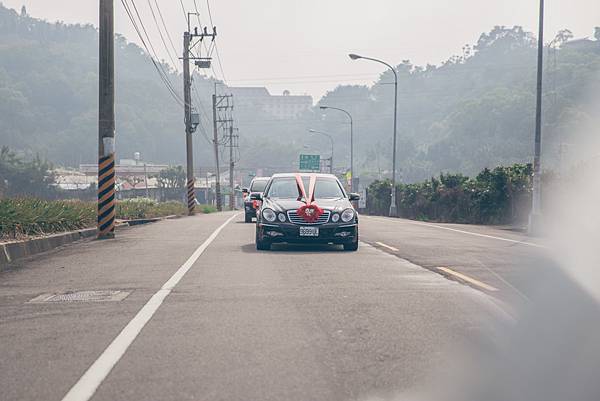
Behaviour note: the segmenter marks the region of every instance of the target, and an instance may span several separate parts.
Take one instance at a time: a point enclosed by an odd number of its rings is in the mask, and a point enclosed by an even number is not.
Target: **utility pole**
[[[216,27],[213,27],[213,33],[208,33],[206,27],[200,33],[196,27],[191,33],[190,24],[190,16],[196,13],[187,13],[188,30],[184,32],[183,43],[183,57],[184,101],[184,115],[186,139],[187,180],[186,184],[187,196],[188,215],[194,215],[196,202],[195,189],[195,180],[193,158],[193,145],[192,136],[200,122],[198,114],[193,113],[191,101],[191,89],[190,60],[195,60],[195,65],[200,68],[210,68],[210,58],[202,58],[191,55],[191,49],[196,45],[191,43],[194,38],[199,38],[200,43],[206,37],[210,37],[214,41],[216,37]]]
[[[188,27],[188,31],[184,33],[183,50],[184,48],[183,59],[184,96],[184,103],[186,142],[187,177],[186,187],[187,191],[187,197],[188,215],[194,215],[196,202],[195,195],[195,180],[193,168],[193,146],[192,135],[193,131],[191,117],[191,79],[189,67],[189,58],[191,35]],[[189,26],[189,15],[188,17],[188,24]]]
[[[213,143],[215,159],[215,186],[216,206],[218,211],[222,211],[222,203],[220,181],[219,151],[218,129],[217,122],[217,106],[216,83],[215,85],[215,92],[213,95]]]
[[[532,209],[529,218],[529,234],[536,234],[540,232],[541,216],[541,150],[542,128],[542,101],[543,79],[544,23],[544,0],[540,0],[539,19],[538,48],[537,71],[537,82],[536,113],[535,140],[534,149],[533,178]]]
[[[229,131],[225,131],[223,137],[223,142],[219,138],[219,128],[225,129],[234,123],[231,114],[233,107],[232,101],[233,95],[217,95],[217,83],[215,83],[215,92],[213,95],[213,142],[215,159],[216,177],[216,202],[218,211],[222,211],[223,203],[222,192],[220,182],[220,172],[219,149],[219,145],[222,145],[228,142]]]
[[[230,192],[229,201],[229,209],[234,211],[234,187],[233,183],[234,179],[234,161],[233,152],[234,148],[233,135],[234,127],[233,129],[233,124],[230,124],[229,129],[229,162],[230,160],[229,173]]]
[[[99,137],[98,156],[98,180],[97,233],[98,239],[114,238],[115,218],[115,140],[114,83],[114,9],[113,0],[100,0],[99,5],[99,110],[98,133]]]

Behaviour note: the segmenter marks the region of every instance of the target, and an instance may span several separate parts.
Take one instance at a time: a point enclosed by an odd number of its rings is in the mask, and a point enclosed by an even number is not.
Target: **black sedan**
[[[244,196],[244,204],[245,222],[248,223],[252,222],[252,218],[256,217],[256,211],[260,205],[260,201],[250,199],[253,193],[258,193],[262,194],[270,178],[271,177],[255,177],[252,181],[248,189],[243,189],[243,193],[248,194]]]
[[[336,244],[342,244],[345,251],[356,251],[358,247],[359,234],[358,229],[358,215],[350,202],[360,199],[358,194],[346,194],[340,182],[335,176],[328,174],[276,174],[270,180],[263,194],[253,194],[252,198],[263,202],[257,214],[256,235],[256,250],[269,250],[273,243]]]

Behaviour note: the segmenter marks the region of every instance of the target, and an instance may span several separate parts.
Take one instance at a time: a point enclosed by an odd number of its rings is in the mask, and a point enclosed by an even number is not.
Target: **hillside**
[[[42,155],[55,163],[74,166],[95,161],[97,152],[98,32],[93,26],[52,23],[21,15],[0,5],[0,121],[0,142],[12,148]],[[146,159],[159,162],[181,162],[184,158],[183,112],[170,96],[144,51],[121,36],[117,36],[115,45],[117,138],[120,158],[131,158],[134,151],[140,151]],[[182,86],[180,76],[171,71],[169,79],[178,90]]]
[[[496,27],[471,46],[465,46],[460,54],[437,66],[416,66],[406,59],[397,68],[399,79],[399,166],[402,179],[407,182],[419,181],[443,171],[474,174],[483,168],[531,161],[535,100],[536,41],[533,35],[518,27]],[[95,161],[97,133],[97,31],[93,26],[49,23],[0,6],[0,144],[32,155],[37,153],[57,164],[74,166]],[[307,146],[327,154],[327,144],[306,132],[309,127],[332,133],[335,140],[335,166],[342,169],[349,165],[348,127],[342,115],[332,112],[325,115],[317,108],[320,104],[345,108],[355,116],[356,169],[365,180],[389,175],[392,133],[393,77],[388,70],[371,87],[342,85],[332,90],[310,111],[296,119],[278,120],[256,109],[237,109],[235,113],[240,129],[240,165],[249,168],[268,168],[264,171],[293,168],[299,152]],[[116,100],[118,157],[127,159],[138,150],[146,160],[163,163],[184,163],[183,111],[173,100],[159,78],[146,53],[119,35],[116,40]],[[546,50],[544,106],[544,164],[554,169],[560,161],[559,149],[578,140],[577,136],[585,134],[579,126],[592,124],[598,113],[588,102],[589,96],[600,91],[600,30],[596,29],[596,40],[574,41],[568,31],[562,31]],[[212,126],[209,107],[213,81],[196,74],[195,82],[203,102],[201,113],[208,132]],[[195,139],[196,166],[212,166],[213,159],[208,140],[199,132]],[[169,78],[178,92],[181,87],[181,75],[171,70]]]

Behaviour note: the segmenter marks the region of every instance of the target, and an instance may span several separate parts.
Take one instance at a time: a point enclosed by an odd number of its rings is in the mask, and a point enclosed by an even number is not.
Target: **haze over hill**
[[[440,66],[417,66],[406,60],[399,65],[399,165],[403,181],[420,180],[443,170],[471,174],[487,166],[530,161],[532,150],[535,62],[535,37],[519,27],[495,27],[470,47],[466,47]],[[95,163],[97,134],[97,30],[92,26],[48,23],[0,6],[0,143],[30,154],[39,153],[57,164],[75,166],[83,162]],[[165,163],[182,163],[185,159],[182,111],[160,80],[146,52],[118,36],[116,50],[118,157],[128,158],[138,150],[146,160]],[[294,118],[281,119],[251,105],[241,106],[234,111],[240,130],[241,168],[293,169],[299,153],[307,147],[326,156],[329,152],[328,142],[307,132],[310,127],[331,133],[335,140],[334,166],[341,168],[349,166],[348,127],[342,115],[329,113],[325,117],[317,106]],[[544,142],[546,167],[557,165],[559,144],[571,142],[571,136],[579,130],[570,123],[590,119],[594,112],[585,103],[587,92],[598,90],[600,83],[600,40],[590,40],[569,44],[570,35],[565,31],[553,43],[546,65],[545,123]],[[345,85],[333,88],[317,103],[349,109],[355,121],[357,170],[364,179],[388,175],[390,167],[393,90],[391,72],[384,72],[372,87]],[[213,89],[213,81],[196,74],[194,84],[205,131],[211,131],[210,95]],[[201,129],[195,137],[196,167],[211,167],[213,159],[208,140]],[[171,69],[168,77],[177,92],[181,86],[181,77]]]

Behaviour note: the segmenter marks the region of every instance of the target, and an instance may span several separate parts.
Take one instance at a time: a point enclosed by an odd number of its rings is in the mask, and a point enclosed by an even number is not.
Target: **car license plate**
[[[317,227],[300,227],[299,231],[299,235],[302,237],[318,237],[319,235],[319,228]]]

